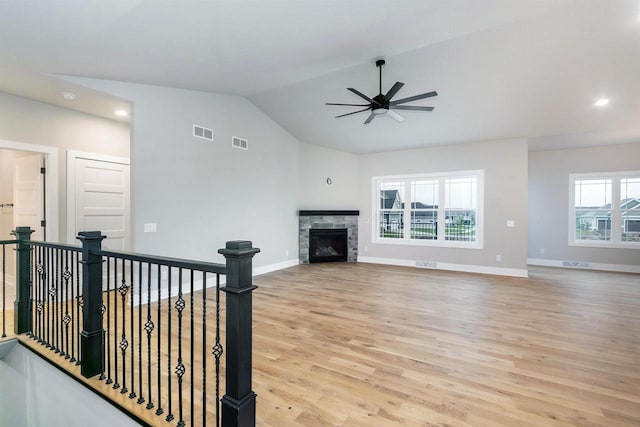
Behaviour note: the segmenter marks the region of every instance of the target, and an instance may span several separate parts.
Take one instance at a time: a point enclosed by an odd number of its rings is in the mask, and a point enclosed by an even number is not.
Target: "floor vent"
[[[435,269],[437,268],[437,264],[436,262],[420,261],[416,261],[416,267],[427,268]]]
[[[207,128],[194,124],[193,125],[193,136],[195,137],[213,141],[214,137],[214,133],[212,129]]]
[[[563,267],[577,268],[581,268],[588,269],[589,267],[589,263],[587,262],[564,261],[563,261],[562,264]]]
[[[236,148],[244,150],[248,150],[248,140],[233,136],[232,139],[232,146]]]

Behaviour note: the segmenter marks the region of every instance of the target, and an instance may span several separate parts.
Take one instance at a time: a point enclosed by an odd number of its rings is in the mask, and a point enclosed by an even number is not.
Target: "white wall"
[[[299,142],[248,101],[241,97],[153,86],[77,78],[76,82],[133,101],[131,163],[133,244],[136,252],[224,262],[217,252],[228,240],[252,240],[254,245],[263,251],[254,258],[254,266],[267,267],[297,259],[297,208],[299,165]],[[214,129],[214,142],[192,137],[193,123]],[[248,139],[249,151],[238,150],[231,146],[232,135]],[[144,223],[157,223],[157,233],[143,233]]]
[[[22,143],[58,147],[59,171],[59,236],[66,236],[66,157],[65,152],[69,149],[123,157],[129,157],[129,124],[106,119],[0,92],[0,139]]]
[[[302,143],[300,147],[300,189],[298,197],[298,205],[301,210],[354,210],[358,209],[358,202],[356,198],[358,177],[358,156],[333,149]],[[331,184],[326,183],[329,177]]]
[[[562,261],[588,262],[602,265],[596,267],[626,270],[631,271],[624,267],[619,268],[615,266],[632,266],[640,271],[640,249],[595,248],[568,246],[569,174],[576,173],[629,171],[640,169],[640,143],[635,144],[615,145],[587,148],[530,152],[529,157],[529,211],[528,256],[536,263],[546,263],[550,265],[556,265]],[[540,254],[540,249],[544,249],[544,254]]]
[[[360,210],[359,237],[359,257],[363,259],[371,258],[392,263],[415,265],[415,261],[437,262],[453,269],[511,275],[526,275],[527,263],[526,249],[527,227],[527,139],[522,139],[464,144],[421,149],[361,155],[359,165],[358,197]],[[485,170],[484,249],[445,248],[372,243],[372,177],[377,176],[470,170]],[[516,228],[506,228],[506,220],[515,220]],[[496,261],[496,255],[502,255],[502,262]]]

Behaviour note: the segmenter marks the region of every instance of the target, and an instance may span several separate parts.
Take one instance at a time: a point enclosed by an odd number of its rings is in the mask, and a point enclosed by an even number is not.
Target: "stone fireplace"
[[[355,210],[300,210],[299,215],[299,260],[301,264],[307,264],[311,262],[340,261],[357,262],[358,234],[358,219],[359,211]]]

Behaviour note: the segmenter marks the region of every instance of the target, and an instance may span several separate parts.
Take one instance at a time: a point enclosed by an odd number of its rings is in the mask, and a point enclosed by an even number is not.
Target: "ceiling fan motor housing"
[[[389,109],[389,100],[387,100],[383,94],[379,94],[372,99],[373,100],[372,111],[375,114],[382,114],[386,113]]]

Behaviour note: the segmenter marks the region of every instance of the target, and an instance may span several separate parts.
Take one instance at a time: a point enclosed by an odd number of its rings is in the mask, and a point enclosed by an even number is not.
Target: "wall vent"
[[[214,133],[213,130],[199,125],[193,124],[193,136],[195,137],[213,141],[214,137]]]
[[[588,262],[583,262],[567,261],[563,261],[562,264],[563,267],[579,268],[583,268],[586,269],[590,268]]]
[[[232,146],[239,149],[248,150],[248,140],[233,136],[232,139]]]
[[[437,268],[437,264],[436,262],[420,261],[416,261],[416,267],[425,268],[435,269]]]

